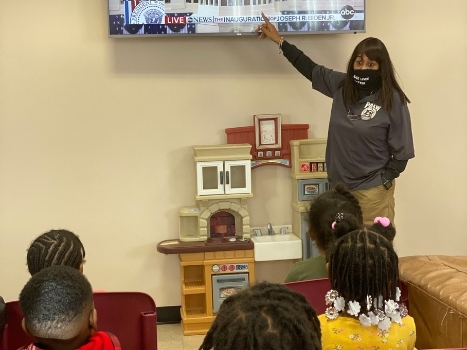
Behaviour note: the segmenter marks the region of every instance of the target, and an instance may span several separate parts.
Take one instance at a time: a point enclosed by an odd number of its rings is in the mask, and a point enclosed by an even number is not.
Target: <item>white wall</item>
[[[52,228],[67,228],[79,234],[87,250],[85,272],[96,289],[115,290],[140,290],[151,294],[159,306],[180,304],[179,271],[177,256],[165,256],[155,251],[158,241],[178,237],[178,207],[194,204],[195,181],[191,145],[226,143],[224,128],[252,125],[252,114],[282,112],[284,123],[310,123],[310,137],[326,137],[330,100],[311,90],[310,85],[278,52],[276,44],[251,37],[108,39],[105,0],[23,1],[3,0],[0,16],[0,292],[7,300],[16,299],[28,276],[25,264],[26,248],[37,235]],[[466,0],[451,0],[448,5],[435,7],[422,0],[367,1],[368,29],[366,34],[293,36],[289,39],[317,61],[335,69],[343,70],[354,46],[367,35],[381,38],[387,45],[406,92],[410,98],[416,155],[397,184],[396,196],[398,233],[396,245],[400,255],[421,254],[466,254],[467,238],[463,231],[467,208],[464,191],[467,168],[467,109],[465,105],[467,68],[467,43]],[[254,198],[250,200],[251,226],[263,226],[269,221],[276,225],[291,223],[291,188],[288,168],[264,167],[253,170]]]

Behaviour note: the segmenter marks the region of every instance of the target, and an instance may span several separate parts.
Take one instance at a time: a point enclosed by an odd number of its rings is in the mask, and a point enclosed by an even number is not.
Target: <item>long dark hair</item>
[[[309,235],[311,233],[319,249],[326,251],[333,240],[332,223],[335,219],[337,213],[343,213],[351,215],[355,217],[357,227],[363,226],[363,216],[361,208],[358,201],[342,183],[337,183],[335,187],[331,190],[326,191],[311,202],[308,214]]]
[[[353,74],[354,70],[353,65],[358,56],[364,54],[371,60],[376,61],[379,65],[379,71],[381,74],[381,79],[382,85],[379,99],[380,98],[382,105],[387,111],[391,110],[393,103],[393,90],[395,89],[399,94],[401,103],[410,102],[410,101],[396,80],[394,71],[395,71],[387,49],[383,42],[376,38],[370,37],[361,41],[355,48],[348,63],[347,70],[347,74],[341,85],[343,88],[343,97],[345,106],[349,107],[355,104],[360,99],[358,89],[353,79]]]

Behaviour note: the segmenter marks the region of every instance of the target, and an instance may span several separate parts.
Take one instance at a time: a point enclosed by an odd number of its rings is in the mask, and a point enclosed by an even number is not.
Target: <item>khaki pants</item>
[[[395,214],[395,201],[394,197],[395,185],[395,180],[392,180],[393,186],[388,190],[382,185],[377,186],[369,189],[352,191],[351,192],[359,201],[363,214],[364,224],[370,225],[373,224],[375,217],[386,217],[390,219],[391,223],[395,226],[394,220]]]

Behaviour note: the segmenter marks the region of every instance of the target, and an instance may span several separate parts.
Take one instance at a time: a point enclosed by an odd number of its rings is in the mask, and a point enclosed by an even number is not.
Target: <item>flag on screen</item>
[[[130,21],[131,15],[135,8],[142,0],[132,0],[128,1],[125,1],[124,11],[125,15],[125,24],[130,24]]]
[[[109,31],[110,35],[119,35],[123,34],[124,16],[122,15],[109,15]]]

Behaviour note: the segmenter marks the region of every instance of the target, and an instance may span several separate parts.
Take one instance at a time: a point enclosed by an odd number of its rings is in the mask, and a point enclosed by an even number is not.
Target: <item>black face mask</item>
[[[381,87],[381,76],[379,70],[374,70],[367,69],[363,70],[353,70],[353,79],[358,88],[359,89],[365,91],[375,91]]]

